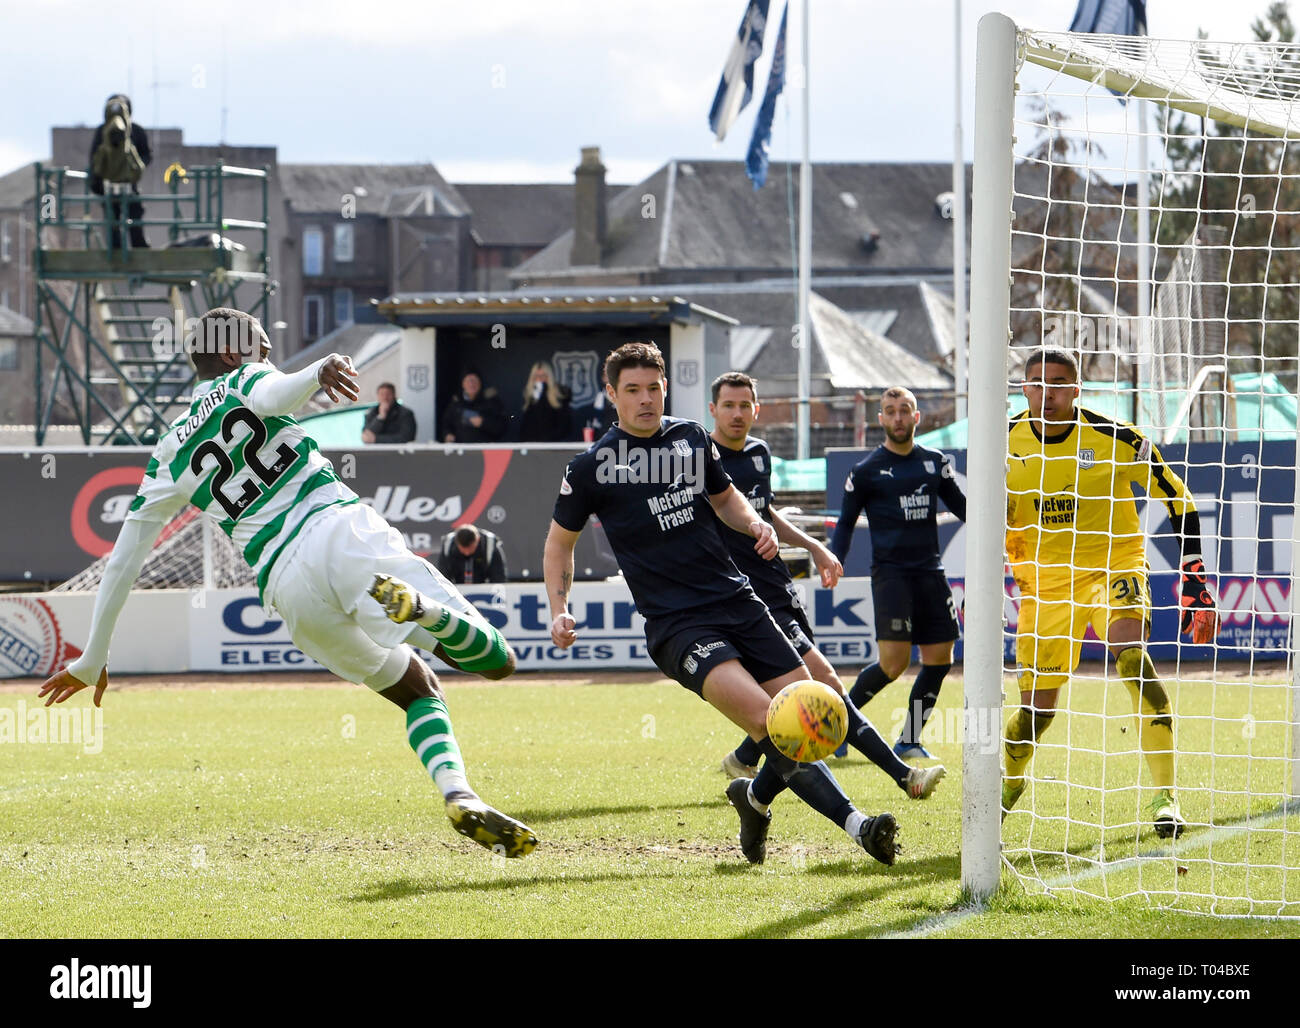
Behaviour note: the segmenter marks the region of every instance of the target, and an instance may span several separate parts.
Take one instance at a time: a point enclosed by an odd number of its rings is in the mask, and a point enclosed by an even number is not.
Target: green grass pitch
[[[767,864],[750,868],[740,855],[717,761],[739,738],[734,729],[697,698],[667,681],[566,682],[522,675],[495,686],[443,679],[472,782],[487,801],[529,822],[543,842],[522,861],[496,858],[451,831],[435,790],[405,744],[401,712],[363,689],[316,676],[249,686],[224,678],[173,686],[162,679],[123,679],[105,697],[102,752],[71,744],[0,743],[0,933],[13,937],[873,937],[897,932],[959,936],[1300,936],[1300,921],[1210,918],[1161,908],[1170,898],[1101,900],[1088,894],[1123,896],[1135,885],[1182,891],[1180,907],[1206,892],[1300,903],[1300,839],[1296,817],[1272,823],[1273,833],[1231,832],[1232,823],[1269,805],[1248,788],[1277,790],[1283,731],[1285,689],[1183,685],[1176,695],[1185,814],[1221,826],[1188,832],[1184,855],[1131,862],[1087,878],[1078,890],[1048,897],[1008,872],[1000,895],[980,914],[960,910],[960,806],[959,677],[950,679],[932,726],[933,747],[950,774],[931,801],[913,802],[857,754],[832,765],[849,794],[867,813],[888,809],[898,817],[905,849],[894,869],[883,868],[787,793],[776,802]],[[1094,868],[1104,836],[1107,862],[1160,848],[1160,840],[1131,826],[1134,732],[1120,730],[1128,695],[1111,686],[1105,708],[1114,718],[1060,717],[1052,730],[1079,748],[1042,751],[1033,801],[1043,819],[1018,811],[1005,826],[1009,860],[1051,884],[1072,868]],[[866,711],[884,733],[892,732],[908,686],[888,688]],[[0,710],[35,709],[36,682],[0,691]],[[1246,846],[1275,869],[1240,875],[1211,859],[1237,859]],[[1240,742],[1226,739],[1224,726],[1249,712],[1260,727]],[[1074,702],[1101,704],[1101,685],[1082,683]],[[1080,815],[1067,836],[1053,817],[1067,806]],[[1242,759],[1205,760],[1213,731],[1217,754],[1242,751]],[[1066,842],[1070,859],[1041,854]],[[1105,795],[1105,816],[1083,817]],[[1063,783],[1066,764],[1081,786]]]

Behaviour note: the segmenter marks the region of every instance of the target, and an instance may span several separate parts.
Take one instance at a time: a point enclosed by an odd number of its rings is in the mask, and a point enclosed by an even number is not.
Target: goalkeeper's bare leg
[[[1129,691],[1139,722],[1139,744],[1155,785],[1155,793],[1150,804],[1151,818],[1157,835],[1163,838],[1177,838],[1187,828],[1174,794],[1174,747],[1171,704],[1145,646],[1147,634],[1145,620],[1130,617],[1114,620],[1107,630],[1107,644],[1116,662],[1116,668]]]
[[[404,646],[393,651],[389,664],[390,669],[405,656],[409,658],[405,670],[398,682],[378,693],[406,712],[408,742],[444,797],[446,812],[455,830],[488,849],[507,857],[522,857],[534,850],[538,841],[534,832],[525,825],[485,804],[469,785],[443,694],[436,677],[422,659]]]

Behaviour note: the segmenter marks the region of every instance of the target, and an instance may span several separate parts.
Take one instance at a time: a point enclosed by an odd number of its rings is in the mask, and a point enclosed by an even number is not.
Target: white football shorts
[[[431,651],[437,640],[419,625],[393,623],[368,592],[376,573],[398,577],[439,603],[486,626],[486,620],[432,564],[408,550],[400,534],[366,504],[332,507],[313,515],[300,534],[278,558],[266,585],[265,599],[284,620],[295,644],[306,654],[343,679],[362,685],[390,660],[391,652],[405,643]],[[383,690],[395,682],[370,687]]]

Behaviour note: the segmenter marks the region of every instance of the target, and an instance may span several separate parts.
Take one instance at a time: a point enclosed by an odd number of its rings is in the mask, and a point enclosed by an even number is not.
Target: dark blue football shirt
[[[579,532],[593,513],[600,521],[641,614],[647,618],[661,617],[703,605],[729,601],[749,589],[747,581],[730,558],[708,496],[724,492],[732,482],[722,467],[716,446],[700,423],[664,416],[658,431],[648,439],[630,435],[615,425],[588,450],[574,458],[567,467],[552,517],[565,530]]]
[[[858,516],[865,509],[871,534],[873,575],[880,568],[911,570],[943,570],[937,527],[937,497],[963,522],[966,516],[966,498],[957,483],[951,459],[943,452],[916,444],[907,456],[900,456],[882,445],[853,467],[844,487],[841,511],[829,548],[841,562],[847,555]]]
[[[752,536],[740,533],[719,522],[720,532],[730,555],[739,570],[746,575],[758,596],[771,609],[793,604],[801,605],[790,574],[779,555],[769,560],[762,559],[754,549],[755,541]],[[771,524],[770,506],[774,498],[771,486],[772,460],[769,446],[762,440],[750,436],[739,451],[718,443],[722,467],[756,512]]]

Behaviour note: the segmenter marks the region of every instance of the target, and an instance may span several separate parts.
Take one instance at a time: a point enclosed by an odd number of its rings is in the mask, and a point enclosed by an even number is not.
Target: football
[[[767,715],[767,729],[772,742],[781,753],[797,762],[815,762],[832,754],[845,739],[847,732],[847,710],[843,698],[829,686],[817,681],[807,680],[789,684],[771,699]]]

